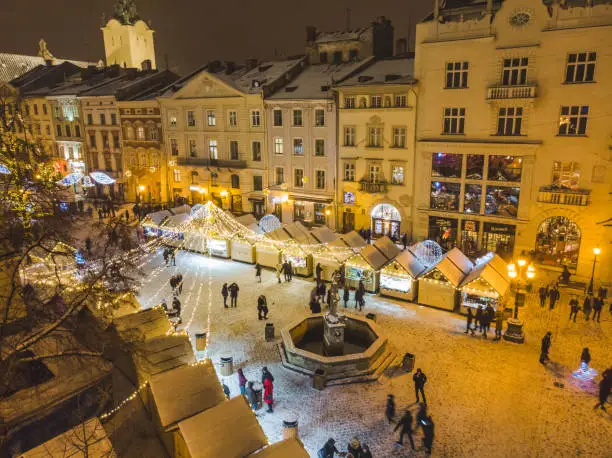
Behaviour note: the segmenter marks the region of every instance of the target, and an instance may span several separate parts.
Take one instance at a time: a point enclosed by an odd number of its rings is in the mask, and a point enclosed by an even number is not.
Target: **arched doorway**
[[[400,235],[401,216],[399,211],[392,204],[379,204],[372,209],[371,214],[371,222],[373,235],[377,237],[385,235],[399,239]]]
[[[537,262],[541,264],[556,266],[560,267],[566,265],[570,268],[574,268],[577,266],[580,247],[581,236],[581,232],[577,224],[569,218],[561,216],[555,216],[544,220],[537,230],[535,251]]]

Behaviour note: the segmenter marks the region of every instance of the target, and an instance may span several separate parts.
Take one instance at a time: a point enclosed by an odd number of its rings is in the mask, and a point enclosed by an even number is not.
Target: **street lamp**
[[[593,249],[594,258],[593,263],[592,274],[589,285],[588,289],[588,293],[589,295],[593,295],[594,287],[594,278],[597,259],[597,257],[601,254],[601,250],[598,246]]]
[[[507,329],[504,335],[504,339],[517,343],[524,343],[523,322],[518,319],[518,313],[519,307],[523,305],[525,301],[525,293],[521,289],[521,280],[528,281],[532,280],[535,276],[535,269],[532,264],[527,265],[527,260],[520,258],[516,262],[516,264],[512,263],[507,265],[508,271],[508,275],[511,280],[516,280],[516,286],[513,318],[508,319]]]

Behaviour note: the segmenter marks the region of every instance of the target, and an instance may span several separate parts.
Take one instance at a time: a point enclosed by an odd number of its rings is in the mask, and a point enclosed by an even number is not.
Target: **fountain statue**
[[[339,292],[340,274],[337,270],[332,276],[331,287],[330,285],[331,295],[329,303],[329,310],[324,316],[324,330],[323,341],[326,356],[339,356],[344,355],[344,341],[346,324],[344,315],[337,312],[338,306],[340,299]]]

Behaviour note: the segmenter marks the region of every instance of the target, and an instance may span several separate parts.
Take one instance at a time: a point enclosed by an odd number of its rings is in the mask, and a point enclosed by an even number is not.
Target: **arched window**
[[[138,126],[136,130],[137,138],[137,140],[142,141],[146,140],[145,139],[145,131],[144,126]]]
[[[377,236],[381,236],[385,235],[394,238],[399,239],[401,222],[401,214],[393,205],[387,204],[379,204],[372,209],[371,213],[373,233]]]
[[[158,130],[156,125],[150,124],[152,125],[148,125],[147,130],[148,136],[148,140],[155,141],[159,140],[158,139]]]
[[[559,267],[564,266],[573,267],[577,267],[581,237],[581,232],[576,223],[568,218],[561,216],[557,216],[546,219],[540,226],[537,233],[535,250],[537,262],[541,264],[552,265]]]
[[[125,128],[126,138],[129,140],[133,140],[134,138],[134,130],[132,126],[128,126]]]

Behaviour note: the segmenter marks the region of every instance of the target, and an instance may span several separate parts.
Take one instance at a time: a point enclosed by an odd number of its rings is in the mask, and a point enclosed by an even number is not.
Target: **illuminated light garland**
[[[95,186],[95,184],[94,184],[89,176],[84,176],[83,178],[83,182],[82,186],[85,188],[90,188]]]
[[[57,184],[65,186],[70,186],[75,184],[79,182],[84,176],[81,172],[75,172],[70,174],[66,176],[61,180],[57,182]]]
[[[8,175],[12,173],[10,169],[3,164],[0,164],[0,174],[4,174]]]
[[[282,227],[280,220],[274,215],[270,214],[262,217],[259,223],[259,227],[265,232],[271,232]]]
[[[122,401],[114,408],[106,412],[99,415],[100,420],[103,420],[112,415],[118,411],[128,403],[133,400],[138,396],[140,392],[148,386],[150,382],[146,381],[140,385],[136,391],[135,391],[129,396]]]
[[[90,172],[90,176],[98,183],[104,185],[108,185],[112,184],[116,182],[117,181],[106,174],[102,172]]]

